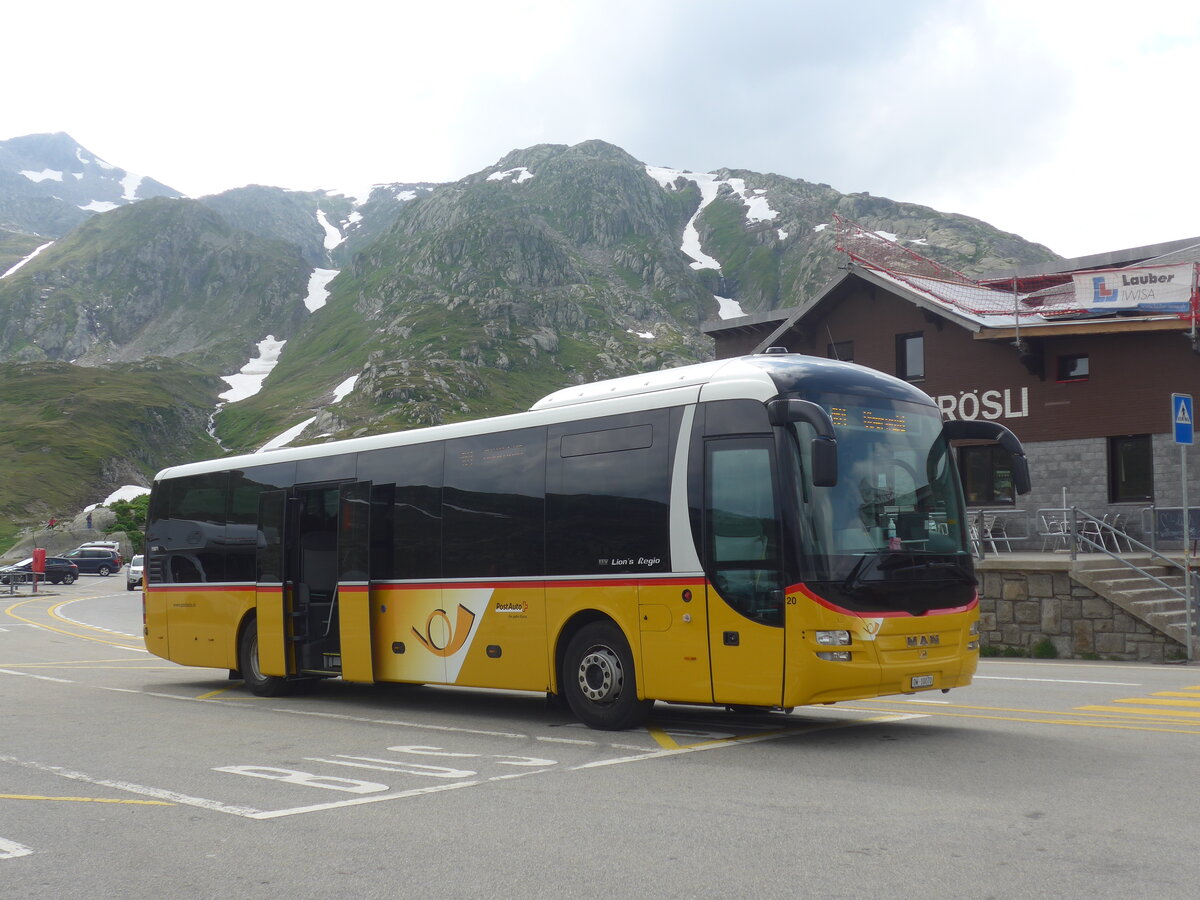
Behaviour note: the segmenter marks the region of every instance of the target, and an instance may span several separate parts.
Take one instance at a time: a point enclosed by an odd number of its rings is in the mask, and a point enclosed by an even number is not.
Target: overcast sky
[[[7,88],[0,109],[0,138],[63,130],[106,161],[196,196],[256,182],[292,188],[359,188],[374,182],[454,180],[490,165],[513,148],[602,138],[650,164],[702,171],[723,167],[767,171],[973,216],[1072,256],[1200,235],[1200,89],[1200,4],[1192,0],[994,0],[860,0],[850,4],[796,0],[524,0],[412,3],[207,0],[203,3],[62,0],[51,7],[25,2],[5,9],[0,66]]]

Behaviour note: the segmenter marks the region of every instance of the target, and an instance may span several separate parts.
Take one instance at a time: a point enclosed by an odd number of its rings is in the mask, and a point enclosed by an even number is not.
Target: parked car
[[[77,549],[99,548],[106,549],[110,549],[116,551],[120,551],[120,543],[117,541],[90,541],[80,545]]]
[[[106,576],[120,570],[123,564],[123,559],[117,550],[103,548],[83,547],[64,554],[65,558],[75,563],[82,574],[97,574]]]
[[[142,584],[143,579],[144,555],[136,555],[132,557],[127,570],[127,590],[131,591]]]
[[[71,584],[78,578],[79,570],[75,563],[62,557],[47,557],[45,561],[45,572],[41,579],[56,584]],[[14,582],[26,582],[32,579],[32,558],[26,558],[20,562],[0,568],[0,584],[8,585]]]

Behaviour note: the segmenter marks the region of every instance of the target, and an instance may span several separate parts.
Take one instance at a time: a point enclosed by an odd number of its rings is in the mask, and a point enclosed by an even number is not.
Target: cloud
[[[129,0],[94,4],[67,0],[55,7],[55,28],[35,4],[18,4],[6,17],[7,33],[45,37],[6,44],[6,66],[23,87],[6,99],[3,138],[40,131],[65,131],[108,161],[196,195],[256,182],[298,188],[357,186],[377,181],[453,180],[489,165],[514,147],[602,138],[648,162],[703,171],[726,167],[768,171],[972,215],[1069,254],[1188,235],[1200,190],[1191,159],[1197,128],[1191,106],[1200,37],[1200,6],[1180,0],[1094,1],[1082,16],[1076,5],[1014,0],[962,3],[955,0],[869,0],[839,5],[806,0],[763,0],[740,4],[710,0],[516,0],[503,4],[449,0],[423,5],[210,0],[199,15],[193,7]]]

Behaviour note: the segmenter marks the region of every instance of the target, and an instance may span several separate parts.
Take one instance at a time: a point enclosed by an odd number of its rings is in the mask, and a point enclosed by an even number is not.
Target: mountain
[[[310,268],[294,244],[263,239],[232,227],[219,215],[199,201],[158,198],[131,205],[92,218],[0,282],[0,361],[68,360],[87,366],[159,356],[178,358],[217,372],[236,370],[250,350],[248,335],[267,330],[287,338],[305,315],[303,304]]]
[[[0,230],[50,237],[60,237],[92,215],[140,200],[158,197],[182,197],[179,192],[161,183],[109,164],[81,146],[66,133],[25,135],[0,142]]]
[[[0,470],[0,509],[10,522],[27,523],[67,514],[104,498],[118,485],[147,483],[156,471],[186,455],[205,458],[220,452],[205,429],[218,379],[179,362],[159,359],[96,369],[55,362],[0,365],[0,417],[6,425],[0,432],[0,454],[6,463]],[[0,522],[0,533],[13,533]]]
[[[298,443],[514,411],[567,384],[692,362],[712,356],[699,325],[708,318],[800,304],[835,276],[844,259],[835,251],[831,223],[834,212],[913,244],[922,254],[971,274],[1056,258],[1049,250],[974,219],[777,175],[730,169],[695,174],[648,165],[603,141],[515,149],[495,164],[450,184],[376,184],[368,195],[249,186],[194,200],[156,196],[91,216],[53,243],[27,233],[0,233],[0,366],[10,373],[5,401],[10,420],[47,422],[70,414],[72,440],[95,440],[103,454],[68,453],[75,476],[64,481],[89,503],[121,474],[145,481],[153,467],[232,450],[255,449],[289,429]],[[71,396],[97,378],[158,411],[149,431],[122,417],[120,432],[137,432],[141,446],[118,445],[105,425],[74,413]],[[18,519],[38,512],[35,502],[0,494],[0,511]],[[227,392],[226,378],[245,366],[262,388]],[[54,454],[67,432],[47,432],[43,446]],[[0,185],[0,211],[20,198]]]
[[[404,202],[429,194],[436,185],[424,183],[374,186],[361,198],[333,191],[304,192],[254,185],[200,198],[201,202],[219,214],[233,227],[266,238],[288,242],[298,247],[305,260],[317,267],[329,265],[335,258],[344,259],[367,244],[394,219]]]

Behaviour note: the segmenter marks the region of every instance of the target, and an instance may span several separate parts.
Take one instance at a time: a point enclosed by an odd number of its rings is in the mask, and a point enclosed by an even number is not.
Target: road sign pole
[[[1187,468],[1187,447],[1193,443],[1194,427],[1194,414],[1193,399],[1190,394],[1172,394],[1171,405],[1174,440],[1180,446],[1181,470],[1182,528],[1184,572],[1184,588],[1186,619],[1187,655],[1189,662],[1195,658],[1193,629],[1195,616],[1191,574],[1190,548],[1191,544],[1190,511]]]
[[[1185,604],[1187,612],[1186,622],[1188,641],[1188,659],[1190,663],[1194,658],[1194,648],[1195,640],[1193,632],[1194,618],[1190,555],[1191,534],[1190,527],[1190,512],[1188,488],[1187,463],[1187,444],[1180,443],[1181,463],[1183,520],[1184,560],[1184,593],[1186,600]]]

